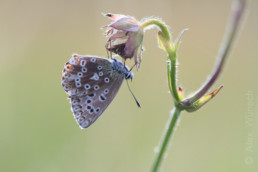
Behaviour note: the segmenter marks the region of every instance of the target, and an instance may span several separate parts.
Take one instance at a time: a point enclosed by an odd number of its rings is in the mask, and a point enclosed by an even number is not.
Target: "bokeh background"
[[[146,31],[144,42],[143,62],[138,72],[134,70],[135,77],[130,87],[142,105],[141,110],[137,107],[125,83],[114,100],[101,117],[89,128],[85,130],[79,129],[72,115],[67,97],[61,86],[61,73],[64,63],[69,60],[72,53],[87,54],[106,56],[106,52],[104,47],[106,39],[100,28],[111,21],[102,16],[102,12],[120,13],[130,15],[140,19],[151,16],[161,17],[169,26],[175,38],[183,28],[191,28],[184,34],[179,53],[178,83],[184,90],[187,95],[194,92],[205,80],[212,70],[218,50],[230,12],[231,1],[177,0],[142,1],[136,0],[127,1],[123,0],[97,1],[81,0],[77,1],[59,0],[0,0],[0,80],[0,172],[68,172],[72,171],[81,172],[130,172],[134,171],[139,172],[149,171],[154,155],[154,149],[158,144],[173,104],[171,96],[168,91],[166,71],[166,54],[157,47],[157,29]],[[249,172],[258,171],[258,123],[257,119],[258,109],[257,49],[258,41],[258,1],[248,1],[246,19],[223,74],[212,89],[224,84],[224,88],[215,98],[197,112],[190,114],[184,112],[168,152],[162,171],[167,172],[173,171],[188,172],[215,172],[220,171]]]

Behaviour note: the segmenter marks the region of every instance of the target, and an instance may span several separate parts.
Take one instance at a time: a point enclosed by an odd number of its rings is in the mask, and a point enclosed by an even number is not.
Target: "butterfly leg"
[[[107,56],[109,60],[109,53],[107,49],[106,52],[107,50]]]
[[[108,60],[109,58],[113,59],[112,56],[112,51],[110,51],[111,49],[111,41],[109,42],[107,42],[105,46],[107,53]]]
[[[109,49],[111,50],[111,40],[108,40],[108,42],[106,44],[105,48],[106,48],[107,51],[107,55],[109,60],[109,57],[111,56],[111,59],[112,59],[112,51],[109,51]],[[111,29],[107,31],[107,35],[113,34],[113,29]],[[109,45],[108,43],[110,43]],[[109,53],[110,52],[110,54]],[[111,55],[109,56],[109,55]]]
[[[109,49],[108,46],[108,41],[105,46],[107,53],[108,60],[110,57],[110,53],[108,49]]]
[[[124,68],[126,65],[125,64],[125,60],[123,59]]]
[[[136,63],[130,68],[129,72],[131,72],[133,68],[138,64]]]

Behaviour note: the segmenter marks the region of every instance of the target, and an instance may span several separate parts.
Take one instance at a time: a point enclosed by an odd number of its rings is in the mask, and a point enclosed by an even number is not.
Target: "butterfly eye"
[[[133,74],[130,72],[129,72],[125,75],[125,79],[133,79]]]

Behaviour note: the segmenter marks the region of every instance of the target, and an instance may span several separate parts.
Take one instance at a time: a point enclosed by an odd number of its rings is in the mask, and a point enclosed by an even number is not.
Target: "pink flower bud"
[[[143,36],[143,30],[140,24],[137,20],[132,17],[127,16],[110,14],[106,14],[106,15],[115,21],[105,27],[110,27],[111,29],[107,31],[107,35],[109,35],[109,39],[107,41],[106,47],[108,51],[112,52],[119,55],[120,56],[125,60],[129,58],[129,59],[134,58],[135,64],[138,69],[141,61],[142,46]]]

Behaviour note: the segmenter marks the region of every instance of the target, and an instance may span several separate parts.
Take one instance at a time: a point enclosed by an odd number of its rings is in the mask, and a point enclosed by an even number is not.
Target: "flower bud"
[[[107,35],[109,35],[109,39],[107,41],[106,47],[108,51],[112,52],[121,56],[124,60],[134,58],[134,61],[137,68],[139,68],[139,65],[141,61],[142,48],[143,34],[144,33],[142,28],[140,24],[135,18],[127,16],[111,14],[106,14],[106,15],[115,21],[105,27],[110,27],[111,29],[107,31]]]

